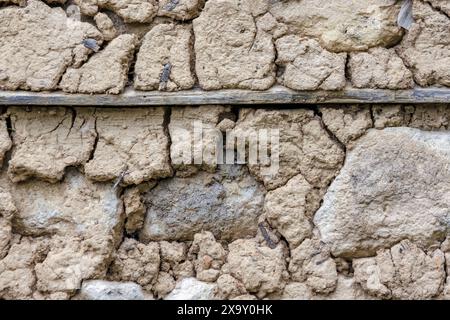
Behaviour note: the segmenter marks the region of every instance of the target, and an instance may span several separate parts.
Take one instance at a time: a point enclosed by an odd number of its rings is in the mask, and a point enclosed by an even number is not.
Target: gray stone
[[[145,298],[144,294],[142,290],[141,286],[132,282],[114,282],[98,280],[91,280],[83,282],[80,293],[76,298],[82,300],[144,300]]]
[[[156,187],[144,196],[147,207],[147,214],[143,229],[139,235],[142,241],[167,240],[192,240],[195,233],[202,231],[211,231],[217,239],[235,239],[255,235],[257,227],[257,218],[263,212],[264,198],[264,190],[248,173],[245,167],[235,166],[221,166],[216,173],[201,172],[189,178],[182,178],[178,177],[160,182]]]
[[[388,248],[404,239],[409,239],[424,248],[437,244],[445,239],[450,223],[450,186],[448,182],[450,178],[450,134],[446,132],[427,132],[409,128],[389,128],[381,131],[371,130],[355,144],[355,148],[348,153],[345,165],[326,193],[323,204],[315,216],[314,221],[320,232],[323,241],[331,246],[332,253],[336,256],[360,257],[373,255],[379,248]]]

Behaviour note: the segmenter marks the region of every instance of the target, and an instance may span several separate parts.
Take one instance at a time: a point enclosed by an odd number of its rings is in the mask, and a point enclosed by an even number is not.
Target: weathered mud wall
[[[373,105],[240,107],[226,106],[117,108],[0,106],[0,299],[450,299],[450,105]],[[356,1],[340,0],[159,0],[0,0],[0,90],[63,91],[68,93],[119,94],[128,86],[144,91],[167,91],[188,90],[198,86],[204,90],[233,89],[267,90],[277,83],[295,90],[340,90],[345,87],[391,89],[450,86],[450,7],[447,0],[378,0]],[[198,164],[179,163],[185,149],[190,149],[196,120],[203,124],[203,153],[215,157],[214,131],[245,136],[256,130],[279,129],[279,170],[270,177],[262,163],[223,165],[210,161]]]
[[[3,161],[0,180],[0,298],[7,299],[193,298],[250,299],[416,299],[448,298],[448,264],[450,246],[448,242],[450,195],[450,105],[382,106],[314,106],[288,109],[246,108],[221,106],[113,109],[5,107],[0,122],[0,157]],[[192,120],[199,120],[209,129],[232,130],[240,136],[253,129],[280,128],[280,168],[276,175],[268,180],[259,165],[176,165],[175,160],[189,141],[178,129],[192,130]]]
[[[0,19],[0,89],[41,91],[61,89],[70,93],[104,93],[119,94],[128,84],[138,90],[155,90],[170,91],[190,89],[197,85],[206,90],[230,88],[265,90],[277,83],[296,90],[340,90],[347,86],[360,88],[404,89],[420,86],[450,86],[450,38],[450,8],[447,0],[374,0],[350,2],[346,0],[290,0],[286,1],[256,0],[90,0],[55,1],[23,0],[0,0]]]

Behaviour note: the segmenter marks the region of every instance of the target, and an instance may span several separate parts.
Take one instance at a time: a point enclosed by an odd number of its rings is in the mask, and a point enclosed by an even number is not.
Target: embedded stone
[[[264,196],[264,190],[248,173],[243,166],[220,166],[216,173],[200,172],[192,177],[184,178],[177,177],[159,182],[157,186],[143,197],[148,207],[144,227],[140,234],[140,239],[145,242],[164,240],[170,241],[177,240],[193,240],[195,234],[202,231],[211,231],[217,239],[230,240],[255,235],[257,228],[256,220],[263,210]]]
[[[395,0],[374,0],[351,2],[344,0],[305,0],[301,1],[276,1],[271,3],[269,11],[279,23],[286,26],[289,34],[296,34],[302,37],[315,37],[323,47],[330,51],[336,52],[351,51],[363,51],[376,46],[388,47],[394,45],[401,39],[402,31],[397,24],[397,18],[400,11],[401,3]]]
[[[326,193],[321,207],[314,217],[314,223],[318,227],[323,241],[329,245],[334,256],[361,257],[373,255],[378,249],[388,248],[404,239],[410,239],[422,248],[427,248],[444,240],[447,234],[449,217],[448,209],[450,188],[447,182],[450,177],[450,171],[447,164],[450,158],[450,138],[448,132],[427,132],[409,128],[389,128],[382,130],[371,130],[355,144],[354,148],[348,152],[345,165]]]
[[[77,300],[145,300],[145,296],[142,287],[132,282],[116,282],[97,280],[89,280],[83,282],[80,292],[75,298]]]

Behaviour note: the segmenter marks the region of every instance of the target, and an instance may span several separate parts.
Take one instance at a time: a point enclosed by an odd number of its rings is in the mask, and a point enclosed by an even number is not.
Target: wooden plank
[[[104,95],[68,94],[60,92],[37,93],[22,91],[0,91],[0,105],[67,106],[152,106],[175,105],[202,105],[211,104],[246,105],[289,104],[379,104],[440,103],[450,103],[450,88],[418,88],[411,90],[402,90],[398,91],[370,89],[358,89],[350,88],[340,91],[294,91],[280,86],[276,86],[266,91],[233,90],[205,91],[198,89],[176,92],[142,92],[128,89],[121,95]]]

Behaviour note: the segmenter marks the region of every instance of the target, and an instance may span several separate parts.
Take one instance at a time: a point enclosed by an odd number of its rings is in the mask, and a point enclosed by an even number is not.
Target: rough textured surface
[[[216,242],[215,238],[211,232],[202,232],[195,235],[192,245],[189,251],[189,256],[193,259],[197,279],[207,282],[215,282],[220,274],[220,270],[226,259],[227,253],[220,243]]]
[[[278,172],[273,173],[268,166],[258,165],[249,165],[250,172],[263,181],[267,189],[273,189],[283,185],[290,179],[300,173],[312,185],[319,188],[327,186],[338,172],[344,159],[344,153],[339,144],[331,138],[323,126],[319,118],[315,116],[313,111],[302,109],[277,110],[251,109],[240,109],[240,117],[233,132],[239,137],[249,137],[255,130],[264,129],[280,129],[279,149],[280,167]]]
[[[292,280],[300,282],[306,282],[307,286],[311,288],[314,292],[326,294],[333,292],[336,288],[338,275],[337,273],[335,261],[331,258],[328,248],[323,245],[318,239],[306,239],[302,244],[291,252],[291,259],[289,265],[289,272],[290,270]]]
[[[128,281],[135,282],[140,285],[146,290],[150,290],[157,279],[160,265],[160,249],[158,243],[152,243],[145,245],[129,238],[124,240],[117,252],[116,256],[110,268],[110,278],[115,281]]]
[[[128,234],[134,234],[143,227],[144,220],[146,209],[141,196],[141,192],[146,190],[151,186],[144,184],[139,187],[135,187],[129,188],[125,190],[123,198],[125,209],[126,221],[125,228]]]
[[[407,69],[402,60],[396,53],[394,49],[374,48],[366,52],[354,53],[350,54],[350,58],[348,66],[352,85],[358,88],[391,89],[391,90],[412,88],[415,85],[411,71]]]
[[[89,16],[94,16],[97,14],[98,10],[97,0],[73,0],[74,4],[76,4],[79,8],[82,14]]]
[[[0,90],[26,90],[41,91],[59,89],[69,92],[120,94],[126,84],[141,90],[189,90],[198,86],[204,90],[236,89],[267,90],[277,82],[293,90],[341,90],[351,85],[356,88],[406,89],[416,86],[449,85],[449,42],[448,37],[450,5],[444,0],[413,0],[411,25],[398,22],[402,0],[372,0],[350,4],[347,0],[302,0],[282,1],[260,0],[82,0],[45,0],[51,7],[39,0],[0,0],[7,5],[1,12],[0,30],[4,36],[0,42],[0,53],[4,58],[0,65]],[[137,56],[133,54],[136,47],[142,47]],[[105,47],[104,40],[109,42]]]
[[[135,76],[134,87],[139,90],[161,90],[166,91],[184,90],[192,88],[195,83],[195,79],[192,73],[193,66],[190,64],[193,59],[192,47],[193,38],[192,27],[188,25],[164,24],[159,24],[147,33],[139,50],[135,67]]]
[[[8,127],[5,137],[8,145],[10,133],[14,142],[0,172],[0,299],[228,299],[232,300],[255,299],[448,299],[450,291],[448,281],[450,244],[448,230],[448,180],[450,107],[446,105],[351,105],[270,110],[222,106],[112,109],[50,108],[1,108],[1,116]],[[204,145],[197,149],[214,156],[215,136],[222,135],[227,142],[226,130],[231,130],[241,138],[252,130],[280,128],[280,172],[274,177],[264,177],[265,167],[254,165],[217,165],[213,162],[185,166],[174,164],[184,149],[190,149],[195,121],[202,121]],[[28,159],[27,177],[11,173],[16,159]],[[55,149],[83,160],[73,162],[52,158]],[[19,176],[27,181],[15,180]]]
[[[91,12],[95,12],[93,10],[96,6],[104,9],[108,9],[116,13],[127,22],[131,23],[135,22],[146,23],[151,22],[156,15],[158,10],[158,4],[156,0],[89,0],[87,8],[91,7],[90,8]]]
[[[174,279],[179,280],[195,276],[194,263],[190,260],[188,260],[187,254],[188,246],[186,243],[180,242],[172,242],[162,241],[159,242],[160,246],[161,264],[160,269],[164,272],[171,274]]]
[[[444,254],[439,250],[434,250],[426,253],[408,240],[404,240],[390,249],[384,250],[380,250],[374,258],[366,258],[354,260],[355,278],[369,294],[382,298],[391,297],[395,299],[429,299],[438,295],[442,288],[445,278],[444,264],[445,262]]]
[[[169,126],[169,132],[171,139],[170,153],[172,165],[177,172],[177,176],[189,176],[195,173],[200,169],[210,172],[214,172],[219,162],[220,149],[217,148],[218,142],[223,141],[221,129],[228,129],[221,127],[226,124],[218,122],[225,116],[232,116],[230,108],[221,106],[201,106],[199,107],[178,107],[172,108],[171,118]],[[202,155],[203,160],[196,164],[200,155]],[[232,120],[226,118],[222,121],[228,120],[235,124]],[[201,135],[202,140],[200,144],[198,140]]]
[[[319,203],[311,203],[315,200],[313,195],[314,191],[313,187],[300,175],[298,175],[289,180],[286,185],[268,193],[265,202],[265,206],[266,218],[272,226],[280,232],[289,244],[290,246],[295,247],[299,245],[305,238],[311,236],[313,227],[312,224],[312,207],[318,207]]]
[[[97,13],[94,18],[97,28],[102,32],[103,38],[107,41],[109,41],[115,38],[118,34],[118,32],[115,27],[113,21],[109,17],[107,14],[103,13]]]
[[[8,133],[7,125],[5,120],[0,117],[0,168],[3,164],[4,157],[7,151],[11,148],[12,144],[12,142]]]
[[[13,143],[15,147],[9,165],[9,175],[13,182],[23,181],[35,177],[51,182],[55,182],[62,179],[66,168],[85,164],[88,160],[94,147],[96,137],[94,111],[90,109],[71,109],[54,107],[33,109],[33,112],[27,112],[24,108],[9,108],[9,114],[11,118]]]
[[[429,3],[435,8],[444,12],[445,14],[450,15],[450,3],[446,0],[428,0],[428,4]]]
[[[44,258],[47,250],[46,242],[39,239],[24,238],[15,240],[10,249],[7,256],[0,261],[0,298],[5,299],[31,299],[33,294],[33,286],[35,285],[36,279],[33,268],[34,264]]]
[[[61,185],[38,181],[31,181],[19,184],[9,184],[13,201],[18,210],[13,219],[14,228],[22,234],[33,236],[40,236],[56,234],[62,236],[69,236],[73,234],[78,236],[92,232],[111,234],[121,220],[122,204],[116,193],[109,184],[94,184],[90,182],[75,170],[70,169]],[[99,199],[95,202],[90,202],[94,198]]]
[[[193,23],[195,37],[196,71],[200,86],[204,89],[209,90],[227,88],[236,88],[258,90],[268,89],[275,83],[275,51],[270,34],[259,27],[257,13],[251,11],[251,6],[240,6],[240,0],[208,0],[201,14]],[[244,1],[247,5],[249,1]]]
[[[234,242],[229,245],[229,253],[226,264],[222,268],[223,273],[228,273],[243,283],[248,292],[256,294],[259,298],[263,298],[268,294],[280,291],[284,288],[287,274],[286,269],[286,265],[284,249],[282,245],[278,245],[275,249],[271,249],[265,246],[261,246],[256,240],[252,239],[247,240],[241,239]]]
[[[164,121],[164,108],[135,108],[124,113],[122,109],[100,109],[96,110],[98,141],[93,158],[86,165],[86,173],[89,178],[98,181],[108,181],[119,179],[119,183],[130,184],[137,184],[154,179],[169,177],[172,172],[169,162],[168,138],[163,127]]]
[[[211,231],[217,238],[229,240],[254,235],[257,227],[254,222],[263,210],[264,193],[260,185],[248,174],[246,169],[240,166],[232,166],[224,165],[215,173],[200,172],[194,176],[186,178],[180,178],[176,177],[170,180],[162,181],[144,197],[147,205],[147,213],[144,227],[140,234],[140,238],[144,241],[155,240],[192,240],[195,233],[202,231]]]
[[[284,69],[278,79],[281,84],[289,88],[299,90],[336,90],[343,89],[346,83],[345,72],[345,67],[347,56],[345,53],[333,53],[321,48],[319,43],[315,40],[309,39],[304,39],[295,35],[288,35],[277,40],[275,44],[278,52],[276,63]]]
[[[12,197],[8,190],[4,185],[0,189],[0,259],[7,255],[10,243],[12,236],[12,232],[11,219],[17,210],[13,202]]]
[[[239,281],[235,278],[228,274],[225,274],[220,276],[217,280],[217,297],[221,299],[232,299],[246,294],[246,289],[242,282]]]
[[[414,79],[420,86],[438,85],[450,86],[450,70],[448,67],[450,63],[450,39],[448,35],[450,27],[450,21],[449,16],[435,10],[426,2],[419,0],[413,1],[413,13],[415,22],[409,32],[407,33],[397,51],[414,74]]]
[[[320,294],[316,294],[303,282],[292,282],[286,285],[286,286],[280,299],[287,300],[374,300],[375,298],[367,294],[353,278],[339,275],[337,279],[336,289],[333,293],[326,295]]]
[[[52,238],[48,244],[49,250],[44,260],[35,266],[35,271],[37,280],[36,285],[37,290],[46,294],[55,293],[60,293],[73,294],[76,290],[80,289],[82,281],[96,277],[105,277],[107,268],[114,245],[112,240],[108,234],[101,230],[98,230],[102,232],[96,235],[94,231],[87,229],[94,234],[87,233],[84,235],[74,237],[62,236],[57,235]]]
[[[369,107],[351,106],[344,108],[334,107],[323,107],[319,109],[322,114],[322,120],[325,125],[342,144],[349,146],[352,142],[365,134],[368,129],[373,127],[373,121],[371,115],[371,111]],[[383,128],[384,124],[379,127]]]
[[[60,84],[61,89],[66,92],[73,93],[77,92],[82,93],[103,93],[118,94],[123,90],[128,80],[128,71],[135,48],[137,44],[137,39],[135,35],[120,35],[108,44],[105,49],[99,52],[89,59],[84,65],[77,69],[72,68],[68,69]]]
[[[38,0],[31,0],[26,8],[12,6],[0,9],[0,32],[2,36],[0,40],[0,54],[2,58],[0,62],[0,90],[7,90],[23,89],[36,91],[56,89],[59,81],[68,66],[79,64],[87,58],[91,50],[83,46],[82,41],[87,38],[96,39],[100,44],[102,39],[101,35],[96,28],[89,24],[69,19],[61,8],[51,8]]]
[[[402,34],[401,30],[397,25],[397,18],[400,8],[399,2],[394,0],[377,0],[359,1],[350,3],[346,0],[295,0],[293,1],[275,1],[270,8],[270,13],[292,33],[302,36],[316,37],[324,47],[331,51],[355,51],[366,50],[371,47],[380,46],[389,46],[394,44],[400,39]]]
[[[358,1],[336,0],[69,0],[0,0],[0,90],[25,90],[44,91],[64,88],[69,93],[93,93],[91,101],[123,101],[136,98],[134,89],[170,91],[193,90],[189,93],[138,93],[148,99],[169,100],[193,94],[199,98],[203,89],[241,89],[264,90],[279,82],[271,91],[250,94],[233,90],[232,105],[188,107],[182,105],[154,108],[146,106],[110,109],[102,108],[60,108],[0,106],[0,300],[7,299],[269,299],[450,299],[450,171],[450,105],[421,104],[409,105],[264,105],[239,106],[236,102],[267,97],[285,99],[291,91],[295,103],[314,95],[320,103],[332,95],[341,99],[352,94],[367,101],[380,93],[391,99],[431,99],[429,92],[444,93],[440,86],[449,86],[449,5],[444,0],[378,0]],[[401,21],[400,6],[412,3],[411,25]],[[6,92],[7,98],[20,104],[37,95]],[[251,150],[267,145],[270,161],[265,161],[262,148],[255,163]],[[222,165],[224,151],[236,151],[227,161],[233,165]],[[228,96],[225,90],[207,96]],[[322,90],[302,94],[291,90]],[[53,105],[59,94],[47,97]],[[45,92],[37,98],[45,104]],[[123,93],[120,97],[99,95]],[[424,91],[418,86],[434,86]]]
[[[380,106],[373,106],[373,115],[375,128],[380,129],[386,127],[407,126],[424,130],[439,131],[448,130],[450,122],[450,108],[445,105],[422,105],[402,105]]]
[[[174,19],[183,21],[192,19],[198,16],[205,3],[205,0],[159,0],[159,8],[158,15],[160,16],[169,17]]]
[[[14,232],[34,238],[17,237],[11,238],[11,247],[5,258],[0,262],[5,269],[0,274],[1,289],[7,297],[25,298],[30,295],[31,286],[35,285],[36,291],[46,295],[58,294],[64,297],[75,292],[81,285],[82,280],[94,277],[104,277],[115,244],[118,240],[119,232],[118,228],[121,224],[122,205],[120,200],[109,185],[91,183],[74,170],[69,170],[63,184],[54,184],[32,181],[16,185],[8,183],[6,177],[2,177],[2,185],[9,185],[12,202],[16,208],[11,221]],[[15,283],[17,278],[22,278],[20,285]]]
[[[331,246],[333,254],[337,256],[365,256],[370,255],[380,248],[389,247],[401,240],[407,238],[419,244],[425,248],[445,239],[449,218],[447,209],[449,199],[447,195],[450,191],[447,183],[450,173],[447,163],[450,155],[450,141],[448,133],[434,133],[405,128],[388,128],[381,131],[370,130],[365,137],[360,139],[357,146],[347,154],[346,164],[325,195],[323,205],[314,217],[315,225],[319,228],[323,241]]]

